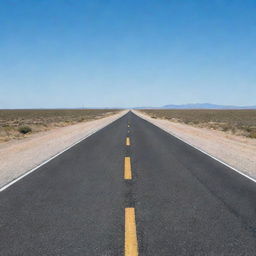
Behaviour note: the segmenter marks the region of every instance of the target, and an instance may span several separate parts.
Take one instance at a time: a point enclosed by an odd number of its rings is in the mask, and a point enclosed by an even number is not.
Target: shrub
[[[249,135],[250,138],[255,138],[256,140],[256,129],[255,131],[251,131]]]
[[[251,132],[254,130],[250,127],[246,127],[245,130],[250,133]]]
[[[80,122],[84,122],[85,120],[85,118],[81,118],[77,121]]]
[[[32,129],[28,126],[23,126],[19,127],[18,131],[23,134],[26,134],[32,131]]]
[[[222,129],[222,131],[226,132],[230,130],[231,129],[227,126],[223,126]]]

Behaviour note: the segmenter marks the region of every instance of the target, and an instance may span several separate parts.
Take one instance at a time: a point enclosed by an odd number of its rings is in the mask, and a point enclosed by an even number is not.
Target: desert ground
[[[35,133],[49,130],[57,127],[61,127],[68,126],[74,124],[88,121],[98,119],[104,117],[109,116],[118,112],[118,110],[114,109],[23,109],[15,109],[13,110],[0,110],[0,143],[15,139],[22,139],[26,137],[30,136]]]
[[[250,138],[256,138],[256,110],[219,110],[197,109],[176,110],[172,109],[161,109],[159,110],[143,110],[143,112],[147,114],[153,118],[157,118],[167,120],[174,122],[186,124],[196,127],[203,128],[207,128],[213,130],[217,130],[226,132],[230,134],[239,135],[244,136]]]

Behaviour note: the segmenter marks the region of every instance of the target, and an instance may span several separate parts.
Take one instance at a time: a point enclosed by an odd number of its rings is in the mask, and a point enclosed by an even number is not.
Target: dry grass
[[[165,119],[176,122],[179,122],[199,127],[203,127],[211,129],[220,130],[234,134],[248,137],[252,138],[256,138],[256,110],[202,110],[196,109],[192,110],[188,109],[186,110],[163,109],[159,110],[141,110],[153,118],[158,118]]]
[[[0,110],[0,142],[8,141],[9,140],[22,138],[36,132],[45,131],[57,127],[61,127],[77,123],[101,118],[118,112],[120,110],[114,109],[52,109],[50,110]],[[27,132],[24,133],[24,129],[25,127]],[[32,129],[30,132],[28,128]]]

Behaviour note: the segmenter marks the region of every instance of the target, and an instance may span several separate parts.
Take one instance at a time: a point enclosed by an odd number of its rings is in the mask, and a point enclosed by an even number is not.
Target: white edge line
[[[132,111],[133,113],[146,121],[150,122],[152,124],[168,133],[174,137],[180,140],[194,148],[210,157],[215,160],[235,171],[241,175],[249,179],[254,182],[256,182],[256,179],[246,174],[241,171],[240,171],[234,167],[219,159],[210,154],[203,150],[190,143],[178,136],[168,130],[168,129],[160,127],[159,125],[155,124],[152,122],[148,120],[144,117],[143,117],[139,115],[135,113],[137,112]]]
[[[4,191],[6,189],[23,178],[36,170],[42,166],[49,162],[53,159],[57,157],[63,153],[81,142],[95,133],[101,130],[112,123],[116,121],[128,113],[124,113],[124,114],[110,122],[97,129],[92,132],[91,132],[81,139],[74,143],[69,146],[60,152],[51,157],[32,169],[26,172],[20,176],[9,182],[0,188],[0,192]]]

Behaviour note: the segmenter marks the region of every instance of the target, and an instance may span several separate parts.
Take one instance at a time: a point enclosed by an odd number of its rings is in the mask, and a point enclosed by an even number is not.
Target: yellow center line
[[[126,139],[126,145],[129,146],[130,146],[130,138],[128,136]]]
[[[138,256],[138,245],[136,228],[135,213],[135,209],[133,208],[125,208],[125,256]]]
[[[124,179],[132,179],[131,163],[131,161],[130,157],[125,157],[124,166]]]

